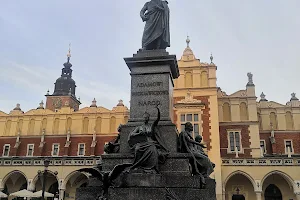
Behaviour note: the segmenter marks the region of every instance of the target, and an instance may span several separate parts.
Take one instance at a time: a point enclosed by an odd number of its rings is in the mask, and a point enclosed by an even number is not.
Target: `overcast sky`
[[[117,104],[119,99],[123,99],[125,104],[129,106],[130,78],[129,71],[123,59],[130,56],[140,48],[144,24],[139,17],[139,12],[146,0],[91,0],[87,1],[77,0],[53,0],[43,1],[39,0],[13,1],[0,0],[0,110],[8,112],[14,108],[16,103],[20,103],[23,112],[38,107],[39,102],[45,99],[44,95],[48,89],[53,93],[55,80],[60,76],[62,65],[65,61],[69,43],[72,50],[73,77],[77,85],[76,95],[81,98],[82,106],[89,106],[93,98],[97,99],[97,104],[110,109]],[[168,0],[171,12],[171,47],[167,50],[172,54],[176,54],[179,60],[186,45],[185,41],[188,33],[191,40],[190,45],[196,56],[203,62],[209,62],[210,52],[214,53],[214,63],[218,64],[217,79],[217,85],[229,94],[244,88],[247,82],[247,72],[252,72],[257,96],[263,91],[268,99],[284,104],[289,101],[291,92],[296,92],[300,98],[299,80],[300,72],[300,17],[299,12],[300,0],[290,0],[286,1],[278,0],[250,0],[246,1],[230,0]]]

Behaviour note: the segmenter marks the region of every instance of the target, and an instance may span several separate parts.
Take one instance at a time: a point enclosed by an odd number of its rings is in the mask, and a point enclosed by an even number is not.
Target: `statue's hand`
[[[144,22],[150,19],[149,18],[149,17],[145,15],[142,15],[141,17],[143,21]]]

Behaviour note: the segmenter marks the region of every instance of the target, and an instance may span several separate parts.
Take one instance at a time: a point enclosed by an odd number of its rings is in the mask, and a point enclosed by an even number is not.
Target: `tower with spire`
[[[76,85],[75,81],[72,78],[72,72],[73,70],[71,69],[72,65],[70,62],[71,54],[71,50],[69,45],[69,49],[67,55],[67,60],[68,61],[63,64],[64,67],[62,68],[61,77],[60,77],[56,80],[53,94],[51,96],[47,91],[46,98],[47,96],[46,108],[55,111],[60,108],[64,106],[68,106],[76,111],[79,109],[80,101],[76,97],[75,93]]]

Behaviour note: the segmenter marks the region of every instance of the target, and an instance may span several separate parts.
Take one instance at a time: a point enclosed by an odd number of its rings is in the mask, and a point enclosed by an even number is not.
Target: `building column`
[[[65,189],[60,189],[59,192],[59,200],[64,200],[64,197]]]
[[[262,200],[262,192],[260,191],[258,192],[256,192],[256,200]]]

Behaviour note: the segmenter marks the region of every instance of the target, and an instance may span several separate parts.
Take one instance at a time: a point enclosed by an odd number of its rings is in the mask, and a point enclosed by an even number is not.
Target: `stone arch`
[[[69,129],[71,132],[72,122],[72,118],[70,117],[67,118],[66,129],[66,133]]]
[[[252,176],[245,172],[240,170],[237,170],[228,175],[225,180],[223,185],[223,189],[225,192],[225,197],[229,200],[234,199],[237,197],[242,197],[246,199],[255,199],[256,196],[255,191],[257,191],[255,180],[252,177]]]
[[[238,170],[236,171],[235,171],[228,175],[224,182],[223,187],[226,187],[227,182],[235,175],[242,175],[246,177],[252,184],[254,190],[256,190],[256,184],[254,179],[247,173],[243,171]]]
[[[40,131],[46,130],[47,126],[47,118],[43,118],[42,121],[41,126],[41,130]]]
[[[231,121],[231,113],[230,104],[227,102],[226,102],[222,105],[223,113],[223,121]]]
[[[101,129],[102,119],[101,117],[97,117],[96,122],[96,124],[95,129],[96,133],[101,133]]]
[[[200,77],[201,75],[201,87],[208,87],[208,75],[207,71],[202,71]]]
[[[58,134],[59,130],[59,126],[60,120],[59,118],[55,118],[54,120],[53,127],[53,134]]]
[[[87,178],[89,177],[85,174],[77,171],[74,171],[70,173],[65,177],[63,182],[61,186],[62,189],[66,189],[66,186],[68,182],[71,178],[72,177],[77,174],[82,174],[86,176]]]
[[[271,112],[269,116],[270,118],[270,122],[272,125],[274,130],[277,130],[277,116],[275,112]]]
[[[272,175],[276,174],[282,176],[286,181],[289,185],[291,187],[295,190],[295,186],[294,181],[289,175],[283,172],[278,170],[273,170],[275,171],[272,171],[267,174],[262,178],[261,182],[261,186],[263,186],[264,183],[267,178]]]
[[[38,174],[33,178],[32,183],[35,187],[35,185],[36,183],[39,178]],[[59,181],[57,175],[56,177],[55,173],[49,170],[48,169],[48,173],[49,173],[54,176],[57,180],[58,181]]]
[[[88,117],[84,117],[83,121],[82,132],[83,134],[87,134],[88,133],[89,123],[89,118]]]
[[[240,117],[241,121],[247,121],[248,119],[248,108],[246,103],[245,102],[241,102],[240,105]]]
[[[192,87],[193,87],[193,76],[191,71],[189,71],[185,73],[185,78],[184,76],[185,80],[185,87],[189,88]]]
[[[28,126],[28,135],[33,135],[34,133],[35,123],[35,119],[30,119]]]
[[[5,126],[5,130],[4,135],[9,135],[11,130],[11,125],[12,121],[9,119],[8,121],[7,119]]]
[[[116,131],[116,117],[112,116],[110,119],[110,133],[115,133]]]
[[[15,170],[10,172],[6,175],[5,176],[2,180],[0,187],[3,188],[4,188],[6,182],[11,176],[12,175],[16,173],[18,173],[22,175],[23,175],[23,176],[26,180],[28,184],[28,179],[26,175],[24,174],[26,173],[22,173],[24,172],[17,170]]]

